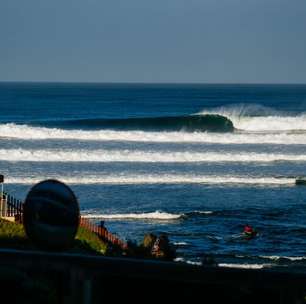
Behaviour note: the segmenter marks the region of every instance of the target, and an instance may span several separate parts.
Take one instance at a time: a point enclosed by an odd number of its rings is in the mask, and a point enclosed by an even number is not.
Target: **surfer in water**
[[[250,239],[256,236],[257,235],[257,231],[251,226],[248,224],[247,223],[244,227],[243,231],[243,235],[246,239]]]

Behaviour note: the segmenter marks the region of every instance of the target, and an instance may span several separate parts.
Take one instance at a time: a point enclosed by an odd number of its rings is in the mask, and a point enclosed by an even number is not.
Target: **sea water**
[[[145,233],[167,233],[170,240],[177,250],[177,260],[200,264],[204,256],[213,255],[220,266],[258,268],[291,263],[303,263],[306,252],[306,187],[294,185],[296,177],[306,176],[306,85],[233,85],[151,84],[76,84],[42,83],[0,83],[0,173],[5,175],[5,189],[18,198],[23,199],[34,184],[45,179],[58,179],[68,184],[78,197],[82,215],[96,222],[103,220],[108,229],[123,239],[140,242]],[[217,115],[225,116],[233,123],[235,130],[231,132],[205,130],[205,120],[202,129],[190,128],[198,116]],[[246,222],[255,227],[258,232],[257,238],[247,240],[240,236]]]

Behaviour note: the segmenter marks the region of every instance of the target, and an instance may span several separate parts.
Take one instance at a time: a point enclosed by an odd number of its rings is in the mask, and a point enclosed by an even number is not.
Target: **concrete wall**
[[[9,294],[11,303],[85,303],[105,303],[109,301],[135,303],[158,303],[182,301],[189,303],[259,303],[263,301],[270,303],[303,303],[306,295],[306,268],[300,267],[298,269],[278,268],[274,270],[242,270],[213,267],[202,267],[176,263],[89,256],[59,253],[22,251],[4,249],[0,251],[0,288],[2,294]]]

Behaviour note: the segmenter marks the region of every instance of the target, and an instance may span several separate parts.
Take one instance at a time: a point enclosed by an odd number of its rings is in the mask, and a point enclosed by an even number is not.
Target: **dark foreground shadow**
[[[156,302],[161,303],[179,301],[207,303],[259,303],[263,302],[272,303],[304,303],[306,292],[306,271],[300,268],[290,270],[285,268],[265,270],[242,270],[221,268],[209,266],[202,267],[176,263],[129,259],[125,258],[111,258],[74,254],[55,253],[1,249],[0,254],[0,290],[2,295],[8,295],[9,303],[102,303],[107,301],[127,303],[147,303]]]

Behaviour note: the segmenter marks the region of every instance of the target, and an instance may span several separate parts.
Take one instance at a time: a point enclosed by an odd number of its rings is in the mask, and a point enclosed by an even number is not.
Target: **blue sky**
[[[103,82],[192,82],[215,83],[306,83],[306,0],[135,0],[0,0],[0,81],[70,81]]]

